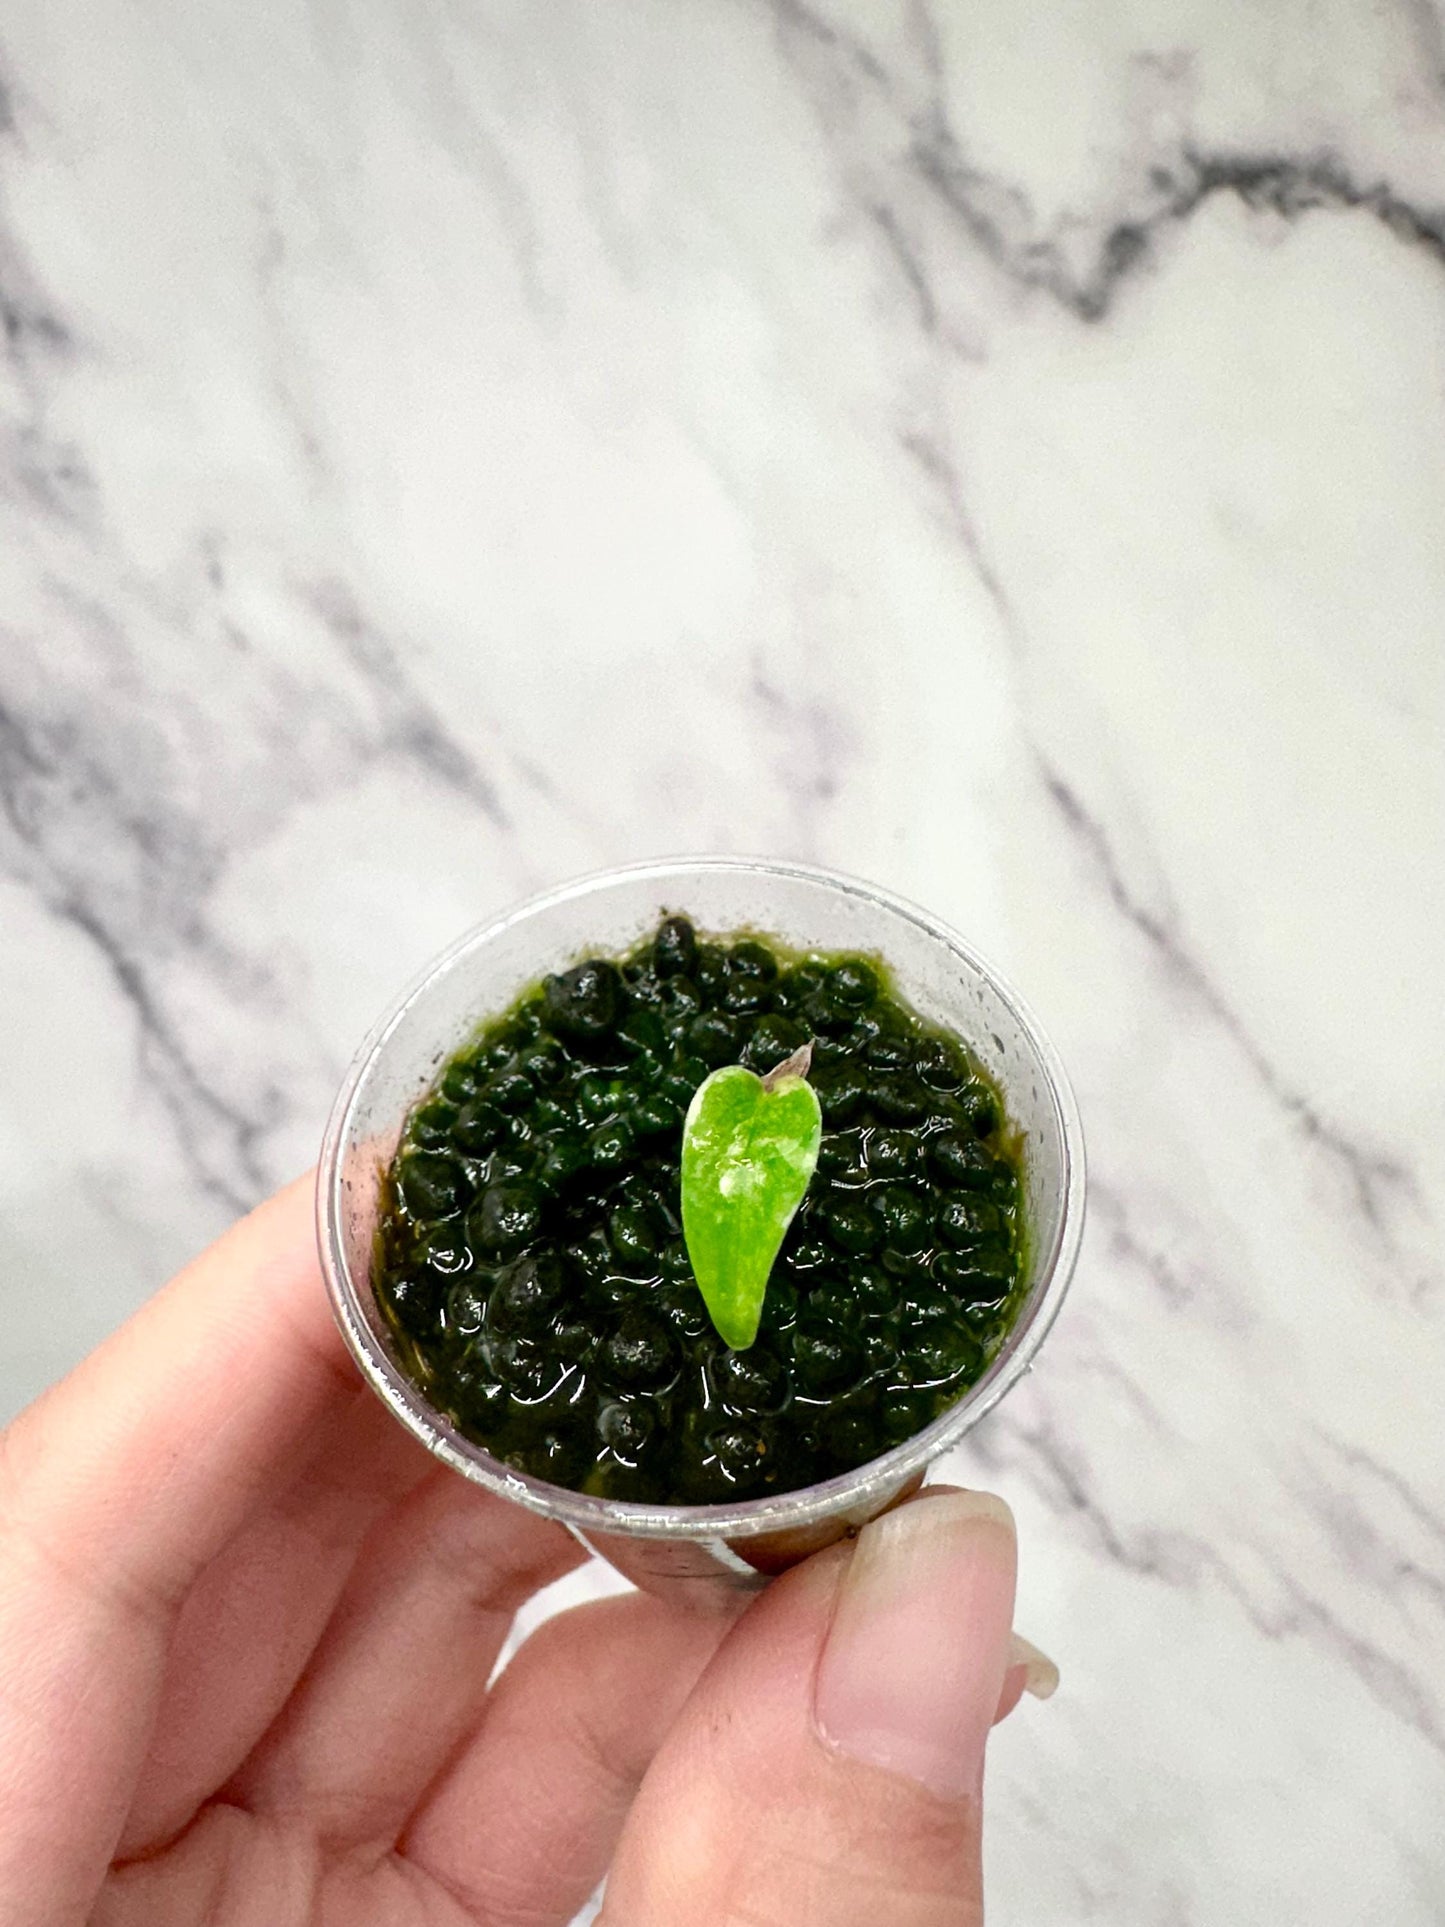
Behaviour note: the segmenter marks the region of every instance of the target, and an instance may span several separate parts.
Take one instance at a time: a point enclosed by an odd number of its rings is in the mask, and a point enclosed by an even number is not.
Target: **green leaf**
[[[716,1329],[732,1350],[745,1350],[756,1338],[769,1276],[785,1235],[815,1171],[821,1136],[821,1113],[817,1095],[806,1079],[812,1048],[809,1043],[762,1079],[738,1064],[714,1071],[696,1090],[685,1119],[681,1171],[683,1229],[691,1265]]]

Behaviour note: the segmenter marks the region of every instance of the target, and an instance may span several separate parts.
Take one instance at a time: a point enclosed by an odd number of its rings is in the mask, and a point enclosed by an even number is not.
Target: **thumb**
[[[607,1927],[716,1927],[743,1920],[757,1927],[976,1927],[981,1920],[981,1799],[985,1745],[993,1718],[1015,1700],[1023,1680],[1010,1646],[1016,1570],[1016,1535],[1009,1508],[991,1495],[934,1488],[866,1525],[854,1544],[830,1548],[776,1581],[730,1632],[647,1773],[614,1862],[603,1920]]]

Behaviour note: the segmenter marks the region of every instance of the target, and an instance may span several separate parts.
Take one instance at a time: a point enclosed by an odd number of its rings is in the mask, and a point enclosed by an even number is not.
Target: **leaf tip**
[[[814,1048],[814,1040],[809,1038],[805,1043],[761,1078],[763,1088],[771,1092],[786,1078],[795,1077],[806,1080],[810,1070]]]

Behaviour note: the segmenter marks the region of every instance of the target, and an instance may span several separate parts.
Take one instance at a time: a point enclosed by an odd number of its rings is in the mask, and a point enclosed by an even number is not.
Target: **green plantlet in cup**
[[[965,1394],[995,1358],[1025,1297],[1021,1146],[1000,1093],[962,1039],[923,1020],[896,992],[882,960],[852,953],[799,952],[750,930],[704,936],[675,911],[619,956],[591,955],[524,989],[507,1008],[481,1014],[411,1109],[382,1185],[372,1274],[376,1298],[406,1372],[445,1420],[515,1470],[592,1496],[647,1506],[721,1504],[792,1491],[842,1475],[902,1442]],[[791,1075],[804,1158],[753,1216],[714,1222],[717,1195],[683,1227],[684,1114],[711,1070],[728,1063],[719,1085],[773,1127],[789,1112],[778,1086]],[[758,1103],[762,1084],[775,1086],[771,1109]],[[813,1039],[811,1062],[787,1061]],[[715,1326],[697,1276],[714,1295]]]
[[[806,1044],[763,1078],[735,1063],[714,1071],[696,1090],[685,1119],[681,1165],[682,1221],[688,1256],[707,1309],[720,1336],[735,1352],[749,1348],[757,1336],[769,1277],[786,1234],[816,1169],[822,1132],[820,1103],[806,1076],[811,1060],[811,1044]]]

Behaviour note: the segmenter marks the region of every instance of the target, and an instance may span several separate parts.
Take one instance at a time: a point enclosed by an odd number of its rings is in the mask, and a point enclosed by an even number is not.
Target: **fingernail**
[[[815,1689],[815,1720],[825,1742],[844,1755],[905,1775],[944,1797],[958,1797],[981,1788],[985,1745],[1009,1660],[1016,1565],[1015,1525],[1007,1505],[988,1493],[960,1492],[935,1495],[897,1507],[864,1527],[849,1564],[819,1665]]]
[[[1021,1666],[1024,1670],[1024,1691],[1041,1700],[1048,1700],[1059,1687],[1060,1675],[1057,1665],[1040,1649],[1022,1636],[1015,1634],[1011,1638],[1008,1665],[1008,1671]]]

